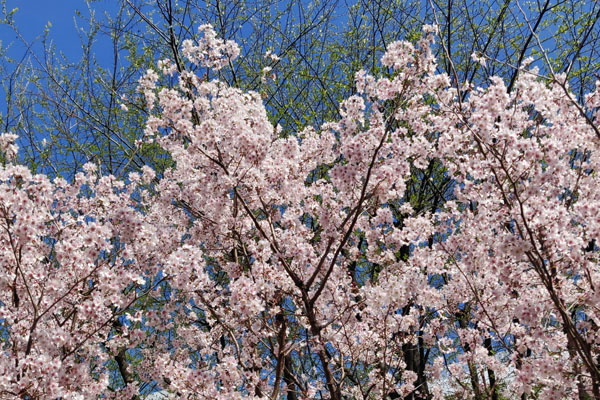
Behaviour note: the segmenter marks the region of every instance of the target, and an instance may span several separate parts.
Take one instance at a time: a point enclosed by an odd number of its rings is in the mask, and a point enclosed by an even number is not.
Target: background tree
[[[451,0],[446,2],[412,1],[342,3],[338,1],[298,2],[238,1],[234,2],[182,0],[146,1],[124,0],[104,14],[97,11],[102,1],[81,2],[87,11],[74,14],[80,29],[81,60],[68,60],[50,42],[52,29],[48,26],[37,40],[44,52],[38,53],[20,34],[10,10],[4,9],[4,22],[14,29],[25,50],[13,58],[3,57],[1,66],[5,107],[1,114],[2,130],[19,134],[22,160],[36,170],[72,177],[87,160],[99,164],[103,171],[123,176],[147,163],[160,170],[169,165],[168,157],[156,147],[136,144],[143,131],[144,105],[137,100],[136,89],[141,72],[154,67],[154,60],[165,58],[180,60],[179,47],[184,40],[198,41],[195,27],[205,23],[212,24],[220,36],[240,43],[243,58],[217,74],[219,78],[243,90],[257,90],[263,94],[272,122],[282,124],[284,135],[336,118],[339,103],[354,92],[353,77],[360,68],[372,73],[383,72],[377,62],[390,43],[398,39],[416,40],[424,24],[437,23],[442,33],[435,51],[440,57],[439,69],[448,73],[460,88],[467,82],[479,85],[495,74],[514,84],[519,66],[528,55],[532,55],[542,74],[549,75],[539,44],[553,50],[548,56],[554,70],[568,73],[570,84],[578,96],[592,88],[598,64],[597,50],[599,3],[574,0],[523,4],[515,1],[474,2]],[[99,58],[95,51],[100,46],[111,49],[111,55]],[[485,67],[471,59],[473,52],[486,58]],[[174,82],[164,81],[163,85],[172,86]]]

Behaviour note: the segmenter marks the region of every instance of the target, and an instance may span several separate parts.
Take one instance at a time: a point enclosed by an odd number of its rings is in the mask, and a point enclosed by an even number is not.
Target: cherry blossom
[[[171,154],[175,166],[158,176],[148,166],[124,181],[101,175],[95,165],[87,164],[71,183],[30,173],[25,167],[9,163],[0,169],[0,291],[3,356],[0,362],[0,393],[7,398],[142,398],[153,388],[176,398],[219,399],[357,399],[492,398],[571,398],[600,397],[598,305],[600,298],[597,243],[600,239],[598,164],[600,85],[579,104],[561,79],[541,81],[535,68],[523,67],[512,91],[496,76],[483,88],[454,88],[449,77],[437,71],[433,48],[437,28],[428,25],[418,43],[392,42],[380,62],[394,71],[389,77],[374,77],[361,70],[355,75],[357,94],[340,103],[339,120],[291,133],[272,125],[260,95],[178,70],[166,59],[139,80],[149,113],[144,140],[156,142]],[[219,39],[210,26],[203,25],[200,43],[184,42],[183,54],[191,64],[210,69],[224,68],[240,54],[236,43]],[[170,89],[158,87],[159,74],[178,76],[180,86]],[[13,155],[12,136],[3,135],[2,152]],[[427,203],[414,190],[416,181],[432,194]]]

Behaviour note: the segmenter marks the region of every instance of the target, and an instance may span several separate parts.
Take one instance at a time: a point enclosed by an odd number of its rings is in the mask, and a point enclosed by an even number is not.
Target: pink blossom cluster
[[[108,379],[105,363],[115,354],[110,349],[119,338],[110,334],[116,319],[122,315],[145,294],[137,283],[153,262],[144,255],[143,249],[154,246],[154,235],[143,222],[143,217],[133,206],[131,195],[138,188],[118,181],[114,177],[98,176],[93,165],[87,164],[84,172],[76,175],[73,184],[59,178],[52,181],[42,175],[32,175],[26,167],[9,165],[0,169],[0,263],[2,270],[0,277],[0,316],[5,337],[0,364],[0,390],[3,398],[91,398],[106,390]],[[135,257],[135,264],[127,261]]]
[[[234,41],[228,40],[218,39],[215,32],[210,25],[201,25],[197,30],[204,35],[196,45],[190,40],[185,40],[182,44],[182,54],[191,62],[198,65],[216,70],[219,70],[239,56],[240,52],[239,46]]]

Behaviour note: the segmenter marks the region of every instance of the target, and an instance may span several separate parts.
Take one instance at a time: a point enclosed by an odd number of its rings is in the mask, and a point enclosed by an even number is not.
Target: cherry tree
[[[73,184],[59,178],[52,181],[43,175],[32,175],[26,167],[9,165],[0,171],[0,195],[2,286],[1,309],[3,344],[1,388],[3,398],[89,398],[103,392],[109,383],[104,363],[119,352],[125,340],[109,333],[118,326],[118,316],[145,297],[149,291],[141,289],[147,269],[155,264],[150,255],[144,256],[144,250],[159,239],[149,225],[143,223],[143,215],[135,209],[130,197],[133,191],[143,195],[135,182],[125,184],[111,177],[99,177],[93,165],[87,164],[85,172],[77,174]],[[3,135],[6,152],[14,151],[13,135]]]
[[[141,398],[158,388],[179,398],[328,399],[558,398],[600,398],[599,341],[596,313],[600,299],[596,241],[600,231],[596,146],[599,140],[600,85],[579,105],[560,74],[544,80],[535,68],[523,67],[511,91],[500,78],[492,78],[488,87],[452,86],[449,76],[438,72],[431,48],[438,28],[426,25],[419,43],[397,42],[390,44],[380,63],[394,71],[390,77],[375,78],[360,70],[355,78],[357,93],[340,104],[340,119],[290,135],[271,123],[259,93],[241,91],[221,81],[202,79],[204,68],[219,70],[240,54],[236,43],[219,39],[210,26],[202,26],[203,39],[182,44],[182,53],[194,68],[178,69],[172,61],[162,60],[139,81],[149,116],[144,141],[157,143],[171,155],[175,166],[157,177],[147,166],[142,174],[131,174],[125,182],[99,174],[91,164],[72,183],[31,174],[23,167],[8,164],[0,173],[0,198],[2,254],[1,305],[3,352],[0,392],[15,398]],[[406,187],[416,174],[434,164],[441,165],[454,190],[437,194],[438,202],[431,208],[414,207]],[[176,89],[158,87],[160,74],[179,79]],[[10,135],[1,143],[6,153],[14,153]]]

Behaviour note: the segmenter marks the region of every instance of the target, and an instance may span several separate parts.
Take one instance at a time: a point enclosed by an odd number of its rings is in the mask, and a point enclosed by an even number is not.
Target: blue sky
[[[90,10],[85,0],[3,0],[7,12],[17,9],[12,15],[14,22],[14,29],[0,22],[0,55],[15,61],[2,65],[8,70],[0,71],[0,78],[5,79],[13,72],[17,64],[27,56],[36,55],[31,61],[35,68],[36,58],[43,61],[44,49],[42,38],[46,26],[48,29],[48,45],[52,45],[56,55],[64,55],[69,62],[76,63],[82,58],[82,44],[78,30],[85,30],[89,28],[87,21],[90,16]],[[98,35],[93,45],[92,50],[97,61],[101,65],[112,63],[112,47],[105,35]],[[105,11],[113,12],[117,11],[121,0],[93,0],[90,5],[96,13],[96,19],[103,20]],[[7,105],[4,93],[0,97],[0,113],[5,114],[7,110]],[[16,34],[15,29],[20,34],[21,38]],[[28,53],[27,46],[31,46]]]
[[[55,48],[57,53],[63,53],[67,59],[74,62],[78,60],[82,55],[78,29],[87,29],[86,21],[91,14],[85,0],[6,0],[6,7],[7,11],[18,9],[13,15],[15,25],[26,42],[33,45],[33,51],[39,55],[44,54],[40,38],[46,26],[50,23],[48,36]],[[8,48],[8,56],[18,60],[22,58],[26,50],[24,43],[17,37],[12,29],[5,25],[0,25],[0,41],[3,49]],[[104,11],[116,11],[119,6],[119,0],[96,0],[91,3],[91,7],[95,10],[97,19],[102,19]],[[102,53],[109,55],[110,51],[102,52],[102,41],[95,41],[94,46],[94,52],[98,60],[102,65]],[[80,16],[76,17],[76,11],[80,11]]]
[[[18,10],[14,15],[14,20],[24,39],[31,43],[44,32],[44,28],[50,21],[51,25],[49,35],[58,51],[62,51],[70,60],[78,59],[81,55],[81,47],[75,23],[75,13],[77,9],[85,17],[89,17],[88,6],[84,0],[6,0],[6,7],[8,11],[17,8]],[[0,38],[3,47],[12,43],[13,47],[9,55],[16,57],[24,51],[24,47],[9,27],[0,26]],[[93,2],[92,6],[99,12],[113,8],[118,7],[118,0],[104,0]],[[80,24],[84,22],[80,18],[76,21]]]
[[[51,22],[53,35],[57,41],[68,46],[76,32],[74,25],[73,18],[75,9],[79,9],[83,11],[87,8],[84,1],[80,0],[60,0],[56,1],[32,0],[7,0],[7,10],[18,9],[14,16],[17,26],[22,29],[26,39],[31,40],[36,35],[42,32],[43,28],[47,22]]]

